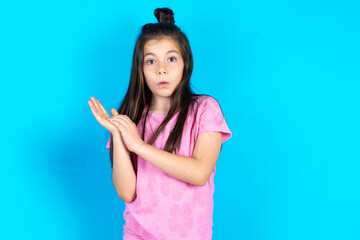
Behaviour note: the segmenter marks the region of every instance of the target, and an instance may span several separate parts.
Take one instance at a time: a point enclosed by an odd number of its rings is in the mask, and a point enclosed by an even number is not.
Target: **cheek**
[[[148,70],[150,69],[144,69],[143,71],[146,83],[147,81],[148,83],[151,79],[153,75],[153,72],[151,71]]]
[[[184,67],[180,68],[179,68],[177,72],[178,76],[182,77],[184,69]]]
[[[150,89],[151,87],[151,81],[149,81],[149,78],[145,76],[145,83]]]
[[[155,74],[156,74],[156,67],[154,66],[148,66],[144,68],[143,69],[144,74],[149,75],[147,76],[151,76]]]
[[[185,68],[183,61],[178,68],[178,69],[182,76],[184,70],[184,66]]]

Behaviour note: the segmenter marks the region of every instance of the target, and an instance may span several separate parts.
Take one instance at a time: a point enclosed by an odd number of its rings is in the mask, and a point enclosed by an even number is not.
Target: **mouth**
[[[164,87],[169,85],[169,82],[163,81],[162,81],[157,84],[157,85],[161,87]]]

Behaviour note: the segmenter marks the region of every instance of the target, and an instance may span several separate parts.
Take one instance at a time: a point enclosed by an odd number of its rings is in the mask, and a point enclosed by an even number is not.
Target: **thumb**
[[[111,110],[111,114],[114,116],[119,115],[119,114],[115,108],[112,108]]]

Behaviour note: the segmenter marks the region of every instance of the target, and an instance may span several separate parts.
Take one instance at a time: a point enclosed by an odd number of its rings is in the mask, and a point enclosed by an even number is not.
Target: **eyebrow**
[[[178,51],[174,50],[168,50],[170,51],[166,52],[166,54],[172,53],[176,53],[180,55],[180,53]],[[154,55],[155,57],[155,54],[151,52],[147,53],[143,56],[145,57],[149,55]]]

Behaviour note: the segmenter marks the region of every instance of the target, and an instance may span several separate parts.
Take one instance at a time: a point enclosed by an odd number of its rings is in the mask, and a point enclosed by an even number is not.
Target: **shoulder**
[[[207,95],[202,95],[197,98],[196,102],[198,103],[196,118],[197,123],[199,128],[198,131],[198,135],[199,135],[205,132],[222,132],[222,142],[223,142],[230,138],[232,134],[225,120],[225,118],[219,103],[214,97]]]
[[[221,111],[221,108],[219,102],[213,97],[209,95],[197,95],[193,97],[193,108],[197,110],[198,111],[203,112],[207,110],[209,111],[210,110]]]
[[[196,95],[192,97],[193,101],[195,101],[199,103],[210,101],[216,101],[217,103],[217,100],[213,97],[209,95]]]

